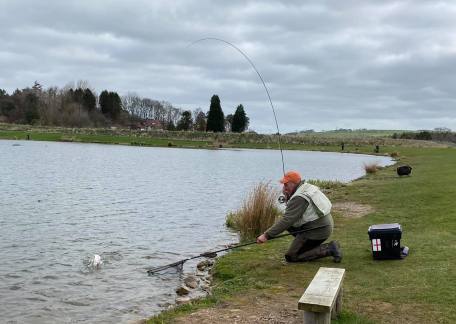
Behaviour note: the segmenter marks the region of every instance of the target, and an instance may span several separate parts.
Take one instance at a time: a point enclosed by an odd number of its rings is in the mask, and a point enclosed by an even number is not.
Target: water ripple
[[[5,252],[0,265],[0,313],[3,321],[51,323],[81,322],[85,323],[128,322],[152,315],[168,303],[173,303],[180,273],[172,268],[160,276],[147,276],[145,269],[177,261],[237,241],[237,236],[226,229],[224,224],[227,211],[236,209],[252,186],[261,180],[270,181],[279,188],[276,181],[281,175],[280,153],[268,150],[208,151],[98,145],[94,144],[0,141],[0,178],[2,182],[0,233],[0,251]],[[347,181],[364,175],[363,164],[378,161],[384,165],[389,162],[386,158],[356,155],[314,152],[285,151],[288,168],[300,170],[306,178]],[[95,253],[101,256],[104,265],[98,269],[87,267]],[[188,263],[184,270],[188,271],[195,263]],[[12,147],[19,143],[24,147]]]

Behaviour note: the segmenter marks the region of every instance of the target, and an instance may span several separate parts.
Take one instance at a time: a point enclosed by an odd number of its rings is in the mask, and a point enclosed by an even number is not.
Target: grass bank
[[[203,149],[234,148],[278,149],[278,136],[252,133],[218,133],[171,131],[154,130],[145,132],[126,129],[109,129],[71,128],[36,126],[26,125],[0,124],[0,139],[21,140],[54,141],[84,143],[115,144],[137,146],[190,148]],[[327,132],[319,133],[302,134],[294,136],[290,135],[282,135],[280,139],[283,149],[296,150],[341,151],[344,142],[344,152],[351,153],[373,153],[376,145],[380,147],[380,154],[386,154],[396,151],[395,147],[411,146],[416,147],[433,147],[441,145],[433,142],[412,140],[394,139],[385,136],[362,136],[352,132],[342,133]]]
[[[330,196],[333,201],[348,201],[370,205],[374,209],[369,215],[357,219],[344,217],[343,213],[334,213],[336,227],[332,238],[340,241],[345,253],[343,263],[335,265],[328,259],[302,264],[283,266],[281,260],[290,240],[283,239],[229,253],[218,261],[215,270],[213,295],[206,299],[166,312],[148,321],[152,323],[168,322],[201,308],[219,307],[235,300],[242,300],[241,296],[287,296],[297,301],[307,285],[320,266],[337,266],[347,268],[347,274],[345,283],[344,314],[339,323],[400,323],[456,323],[456,285],[455,252],[456,242],[456,167],[456,149],[434,147],[430,142],[369,138],[344,138],[345,152],[373,153],[373,144],[380,144],[380,154],[397,153],[401,163],[408,163],[413,166],[412,177],[397,178],[393,167],[383,169],[349,185],[331,190]],[[80,130],[0,125],[0,139],[26,139],[27,135],[34,140],[153,146],[200,148],[214,149],[220,146],[228,148],[277,148],[276,137],[251,134],[209,134],[174,132],[157,132],[141,133],[124,130]],[[369,224],[399,222],[404,228],[403,244],[410,246],[410,257],[400,261],[372,261],[367,233]],[[285,149],[340,151],[340,138],[310,135],[295,137],[283,137]]]
[[[282,239],[232,252],[219,259],[215,268],[213,296],[166,312],[149,320],[149,323],[171,322],[202,307],[222,308],[247,295],[252,297],[244,302],[248,303],[258,297],[264,298],[275,295],[292,297],[296,302],[320,266],[344,267],[347,271],[344,288],[344,314],[337,323],[456,323],[456,269],[455,265],[456,237],[456,171],[454,165],[456,158],[456,148],[410,148],[402,147],[394,149],[400,153],[400,163],[407,163],[413,166],[412,176],[400,178],[396,176],[394,167],[385,168],[352,183],[331,191],[330,196],[333,201],[354,202],[372,206],[373,212],[361,218],[347,218],[341,213],[334,213],[336,227],[332,238],[340,241],[344,251],[344,258],[341,264],[335,264],[328,258],[309,263],[295,264],[284,266],[281,261],[290,239]],[[410,247],[410,254],[405,260],[372,261],[367,231],[370,224],[399,222],[403,227],[402,244]]]

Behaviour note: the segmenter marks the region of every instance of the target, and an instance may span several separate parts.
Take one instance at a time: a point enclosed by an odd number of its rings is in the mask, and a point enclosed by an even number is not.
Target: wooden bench
[[[308,324],[313,323],[319,323],[330,324],[331,318],[335,318],[340,313],[342,304],[342,285],[345,273],[345,269],[337,268],[331,268],[321,267],[305,291],[298,303],[298,309],[304,310],[304,323]]]

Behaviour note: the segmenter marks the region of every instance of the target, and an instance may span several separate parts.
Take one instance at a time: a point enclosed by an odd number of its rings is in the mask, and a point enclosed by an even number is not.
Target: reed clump
[[[399,157],[399,153],[397,152],[391,152],[390,155],[392,158],[396,158]]]
[[[374,174],[380,169],[380,165],[379,167],[378,163],[372,163],[368,164],[364,164],[364,168],[366,173],[369,174]]]
[[[244,241],[254,239],[268,229],[281,215],[280,209],[278,207],[277,202],[278,192],[272,188],[268,183],[261,182],[255,186],[244,200],[240,208],[237,211],[228,213],[226,220],[226,225],[231,228],[239,231],[241,241]]]

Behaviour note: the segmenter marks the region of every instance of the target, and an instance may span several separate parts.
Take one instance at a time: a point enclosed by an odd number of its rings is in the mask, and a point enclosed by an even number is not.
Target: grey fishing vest
[[[300,219],[293,224],[293,227],[299,227],[308,222],[316,220],[319,218],[330,214],[331,209],[332,205],[330,201],[320,190],[317,186],[312,185],[308,183],[303,183],[305,184],[300,185],[290,199],[291,200],[294,196],[299,196],[305,199],[309,204],[305,211]]]

